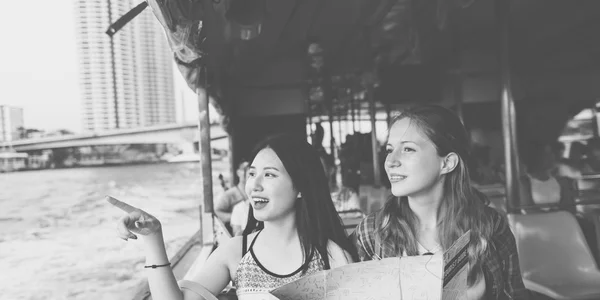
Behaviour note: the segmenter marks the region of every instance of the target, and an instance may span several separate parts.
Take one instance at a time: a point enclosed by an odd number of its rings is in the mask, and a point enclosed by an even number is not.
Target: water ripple
[[[105,203],[104,196],[109,194],[140,207],[158,217],[164,225],[167,253],[172,256],[198,228],[198,207],[201,197],[200,165],[196,163],[183,163],[51,170],[1,174],[0,203],[0,269],[12,272],[0,272],[0,288],[3,298],[17,300],[54,299],[130,299],[139,283],[144,277],[141,243],[123,241],[117,238],[115,232],[115,223],[123,214]],[[226,173],[229,167],[223,163],[214,163],[214,174]],[[215,196],[221,192],[215,179]]]

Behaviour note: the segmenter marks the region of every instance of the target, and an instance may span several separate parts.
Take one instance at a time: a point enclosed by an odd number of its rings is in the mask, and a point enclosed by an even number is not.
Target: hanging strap
[[[253,239],[252,242],[249,247],[249,250],[253,248],[253,246],[258,236],[262,231],[262,230],[258,232]]]
[[[106,34],[110,36],[111,38],[115,34],[121,29],[138,15],[147,7],[148,7],[148,3],[145,1],[143,1],[120,18],[115,22],[109,26],[106,32]]]
[[[243,239],[242,244],[242,258],[247,252],[247,235],[244,234],[242,238]]]
[[[247,247],[247,235],[243,235],[242,240],[242,257],[247,253],[250,248],[251,250],[258,236],[262,230],[255,235],[255,236],[250,245],[250,247]]]

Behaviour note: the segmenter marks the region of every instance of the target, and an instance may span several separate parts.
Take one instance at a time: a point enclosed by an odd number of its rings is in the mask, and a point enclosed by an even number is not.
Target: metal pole
[[[110,43],[111,67],[112,86],[114,111],[115,124],[115,128],[119,129],[121,127],[120,120],[120,115],[118,91],[117,85],[116,72],[116,66],[115,47],[113,37],[113,35],[109,35],[110,37]],[[107,0],[107,6],[108,12],[109,24],[113,24],[112,18],[112,14],[111,1]]]
[[[507,209],[509,213],[514,212],[519,205],[519,165],[518,150],[516,138],[516,119],[515,108],[511,91],[511,83],[509,53],[509,25],[510,4],[509,0],[496,0],[496,9],[500,43],[499,52],[499,58],[501,78],[501,100],[505,159],[506,177],[506,183],[505,187],[506,191]]]
[[[460,31],[460,27],[457,23],[459,22],[452,22],[450,26],[451,26],[451,34],[453,39],[452,56],[452,63],[453,69],[451,82],[453,83],[453,91],[456,108],[456,112],[460,119],[462,123],[466,126],[464,118],[463,80],[464,78],[462,70],[462,36]]]
[[[322,74],[323,78],[323,82],[322,86],[324,98],[328,105],[328,114],[330,141],[330,149],[332,158],[335,158],[335,140],[333,134],[334,134],[333,121],[334,98],[333,94],[332,85],[332,79],[330,76],[330,74],[326,68],[324,68],[324,72]]]
[[[344,109],[345,108],[341,108],[339,112],[337,113],[338,127],[338,138],[340,145],[341,145],[343,141],[342,124],[342,109]]]
[[[391,107],[389,103],[385,103],[386,117],[386,124],[389,131],[389,127],[391,123]]]
[[[347,135],[350,133],[351,129],[350,118],[351,120],[351,114],[349,114],[349,107],[345,112],[344,124],[345,128],[345,134]]]
[[[378,188],[381,184],[380,172],[380,168],[378,150],[378,146],[376,126],[376,113],[375,100],[373,95],[371,89],[367,89],[367,95],[366,95],[369,99],[370,116],[371,126],[371,136],[372,154],[373,168],[374,174],[373,178],[374,180],[373,185]]]
[[[237,138],[237,116],[234,116],[235,112],[231,112],[231,114],[228,126],[229,134],[229,156],[228,154],[230,165],[229,169],[230,177],[229,175],[231,185],[227,188],[235,187],[235,179],[236,175],[237,167],[241,161],[242,156],[241,158],[238,154],[236,150],[238,146],[236,142]],[[227,97],[228,93],[223,96]]]
[[[362,133],[362,121],[361,117],[362,113],[362,103],[359,101],[363,99],[357,99],[358,103],[357,109],[356,114],[357,112],[358,126],[357,124],[358,131]]]
[[[592,122],[593,136],[594,138],[598,138],[600,135],[599,136],[598,119],[598,111],[597,113],[598,108],[597,103],[596,104],[597,100],[596,98],[593,104],[592,102],[591,113],[592,111],[592,119],[591,117]]]
[[[352,130],[353,136],[356,132],[355,116],[356,112],[355,105],[355,100],[354,91],[352,91],[351,100],[350,99],[351,107],[351,116],[352,126]]]
[[[211,146],[209,108],[208,76],[207,67],[203,66],[200,70],[199,78],[204,70],[204,90],[200,87],[196,90],[198,97],[199,110],[198,125],[200,136],[200,140],[201,170],[203,186],[203,203],[204,209],[200,208],[201,236],[203,244],[210,244],[214,241],[213,230],[214,226],[213,221],[213,195]]]
[[[307,113],[307,117],[306,120],[307,124],[305,125],[307,132],[307,137],[310,137],[311,139],[310,143],[312,144],[313,143],[312,138],[312,102],[310,97],[311,95],[311,90],[310,86],[307,86],[308,93],[307,94],[307,102],[306,100],[307,105],[306,109]]]
[[[464,120],[463,99],[463,92],[462,83],[463,79],[461,75],[459,74],[454,74],[453,78],[454,84],[454,97],[456,108],[456,112],[462,122],[462,123],[466,125]]]
[[[509,83],[509,96],[511,100],[510,111],[511,120],[510,118],[511,125],[512,151],[513,155],[514,171],[514,186],[516,191],[515,203],[519,205],[521,204],[519,196],[520,184],[521,168],[519,151],[518,144],[518,140],[516,116],[516,112],[515,105],[510,86]]]
[[[330,104],[328,117],[330,134],[330,149],[332,158],[335,158],[335,142],[334,133],[333,120],[334,122],[333,115],[333,108],[334,110],[333,98],[331,94],[329,95],[330,99]]]

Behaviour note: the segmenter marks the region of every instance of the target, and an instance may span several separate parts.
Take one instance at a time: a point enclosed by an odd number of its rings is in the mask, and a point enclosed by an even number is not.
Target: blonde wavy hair
[[[390,126],[399,121],[407,118],[419,128],[435,146],[439,156],[443,157],[450,153],[455,153],[459,158],[459,164],[454,170],[445,175],[444,186],[444,197],[437,212],[438,218],[438,235],[443,249],[447,249],[461,236],[471,229],[471,241],[468,247],[470,270],[468,278],[469,286],[473,284],[483,277],[482,263],[488,256],[492,247],[490,241],[494,230],[491,215],[484,213],[485,206],[489,204],[487,197],[473,187],[470,182],[469,170],[467,164],[470,153],[470,140],[467,132],[457,115],[450,110],[437,105],[424,105],[414,107],[404,111],[393,119]],[[407,197],[392,197],[386,202],[377,219],[381,220],[376,233],[382,241],[387,241],[393,247],[392,251],[399,256],[405,253],[409,255],[418,255],[416,231],[418,219],[409,206]]]

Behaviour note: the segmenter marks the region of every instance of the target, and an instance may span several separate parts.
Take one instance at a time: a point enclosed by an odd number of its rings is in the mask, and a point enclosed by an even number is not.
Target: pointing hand
[[[117,222],[117,229],[119,237],[125,240],[138,238],[135,234],[138,234],[146,236],[154,234],[161,230],[161,223],[157,218],[140,209],[118,200],[108,195],[106,199],[109,203],[127,213]]]

